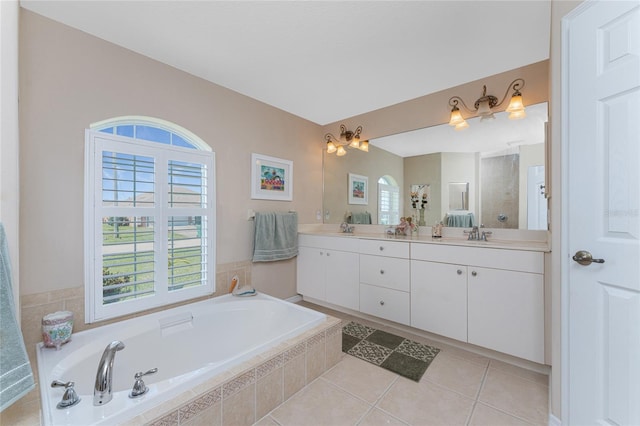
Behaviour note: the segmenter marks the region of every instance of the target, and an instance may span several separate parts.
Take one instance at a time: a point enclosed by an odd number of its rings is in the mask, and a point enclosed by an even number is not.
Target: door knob
[[[605,259],[594,259],[591,254],[590,252],[583,250],[579,250],[572,258],[573,260],[580,264],[585,266],[589,265],[593,262],[594,263],[601,263],[599,264],[605,263]]]

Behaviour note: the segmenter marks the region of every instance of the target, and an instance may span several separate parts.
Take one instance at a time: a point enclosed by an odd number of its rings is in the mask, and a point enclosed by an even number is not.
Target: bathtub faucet
[[[97,406],[107,404],[112,398],[112,387],[113,365],[115,357],[115,353],[120,350],[124,349],[125,345],[120,341],[114,341],[106,346],[99,363],[96,375],[94,392],[93,405]]]

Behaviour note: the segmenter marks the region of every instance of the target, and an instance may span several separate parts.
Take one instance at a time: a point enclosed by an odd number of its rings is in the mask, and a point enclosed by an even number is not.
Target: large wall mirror
[[[495,113],[495,119],[483,120],[476,118],[468,120],[470,127],[460,132],[445,124],[370,140],[369,153],[351,149],[342,157],[324,152],[324,183],[323,206],[325,223],[340,223],[351,218],[369,218],[372,224],[395,224],[400,216],[411,216],[429,226],[440,221],[449,226],[483,225],[494,228],[547,230],[547,207],[545,178],[547,103],[527,106],[525,119],[509,120],[506,113]],[[368,205],[348,205],[348,173],[362,175],[368,178]],[[426,203],[421,202],[425,192],[420,193],[420,202],[416,203],[414,191],[416,187],[428,188]]]

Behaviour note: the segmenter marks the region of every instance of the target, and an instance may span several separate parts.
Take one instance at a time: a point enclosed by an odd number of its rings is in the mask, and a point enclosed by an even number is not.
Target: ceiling
[[[22,7],[197,76],[321,125],[327,124],[547,59],[549,55],[550,31],[550,0],[470,1],[220,1],[115,1],[21,0]]]

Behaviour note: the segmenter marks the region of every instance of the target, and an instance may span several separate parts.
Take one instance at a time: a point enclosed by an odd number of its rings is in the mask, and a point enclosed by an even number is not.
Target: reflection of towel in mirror
[[[18,400],[35,387],[34,377],[26,351],[23,339],[17,321],[13,296],[11,270],[8,249],[4,227],[0,223],[0,325],[0,339],[1,343],[0,348],[0,412]]]
[[[448,227],[473,227],[475,222],[474,214],[471,212],[459,212],[461,213],[454,212],[450,212],[447,214],[447,218],[446,222]]]
[[[283,260],[297,256],[298,252],[297,236],[298,226],[297,212],[270,212],[262,213],[256,212],[255,217],[254,249],[253,262],[263,262]]]
[[[349,218],[348,223],[353,224],[371,224],[371,214],[368,212],[364,212],[362,213],[352,213],[350,217]]]

